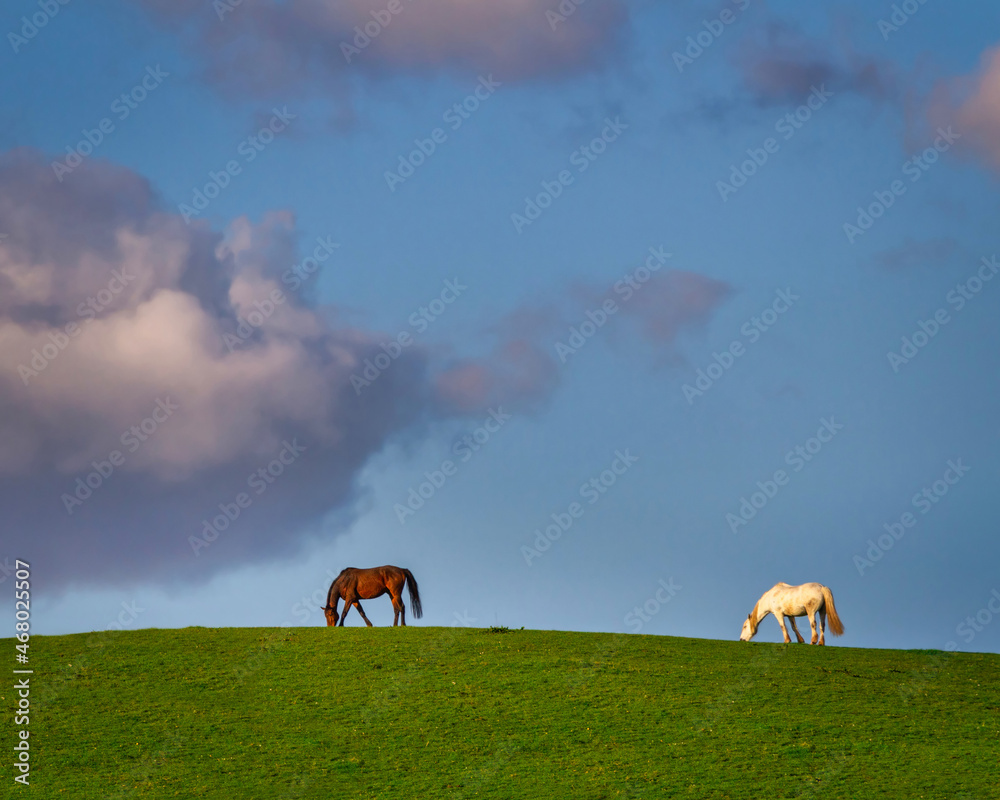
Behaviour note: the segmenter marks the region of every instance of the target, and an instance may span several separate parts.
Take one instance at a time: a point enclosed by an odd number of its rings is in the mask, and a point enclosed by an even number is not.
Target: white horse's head
[[[750,641],[755,635],[757,631],[751,620],[751,615],[748,614],[748,616],[743,625],[740,637],[740,641]]]

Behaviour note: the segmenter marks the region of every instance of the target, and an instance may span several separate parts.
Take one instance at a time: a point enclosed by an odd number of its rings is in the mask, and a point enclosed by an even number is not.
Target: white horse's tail
[[[836,610],[832,593],[828,587],[823,586],[822,591],[825,605],[825,609],[828,616],[830,631],[835,635],[840,635],[844,633],[844,626]]]

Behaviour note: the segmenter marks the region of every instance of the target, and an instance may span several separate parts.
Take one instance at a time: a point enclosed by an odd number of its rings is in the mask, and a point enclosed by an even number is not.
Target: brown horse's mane
[[[342,584],[343,579],[348,572],[355,568],[344,568],[333,581],[328,592],[327,603],[326,602],[327,607],[332,607],[334,598],[339,596],[339,590]]]

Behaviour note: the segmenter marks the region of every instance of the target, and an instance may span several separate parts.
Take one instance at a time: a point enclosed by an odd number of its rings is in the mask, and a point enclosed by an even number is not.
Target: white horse
[[[844,628],[835,608],[833,595],[829,588],[814,582],[795,586],[780,582],[762,595],[743,624],[740,641],[749,641],[756,635],[759,622],[770,613],[777,618],[783,634],[785,643],[791,643],[785,624],[784,617],[788,616],[799,643],[805,643],[795,624],[795,617],[808,616],[812,632],[811,643],[825,645],[824,637],[827,614],[829,614],[831,632],[835,635],[842,635]],[[817,637],[815,615],[818,610],[820,618],[820,629]]]

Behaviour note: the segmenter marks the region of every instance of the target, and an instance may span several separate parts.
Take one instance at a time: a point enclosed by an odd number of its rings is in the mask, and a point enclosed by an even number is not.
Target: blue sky
[[[0,557],[30,559],[36,588],[35,633],[103,630],[129,608],[127,627],[323,625],[316,601],[342,567],[399,564],[417,575],[428,625],[476,624],[735,639],[755,600],[776,581],[831,586],[847,631],[836,645],[1000,650],[1000,588],[991,491],[998,475],[995,183],[1000,161],[1000,68],[992,4],[926,4],[891,31],[892,4],[705,3],[688,10],[643,3],[584,4],[553,28],[546,16],[558,3],[410,3],[348,64],[339,47],[386,2],[248,2],[219,17],[209,2],[65,5],[31,38],[18,39],[38,3],[17,3],[5,12],[0,143],[0,378],[3,500],[10,511]],[[190,547],[191,539],[296,437],[305,448],[208,548]],[[64,500],[166,396],[179,405],[79,506]],[[360,393],[350,380],[402,333],[413,339]],[[232,161],[240,169],[188,225],[183,208]],[[281,279],[324,241],[337,244],[300,290]],[[108,118],[108,133],[64,178],[53,167]],[[411,516],[398,510],[449,459],[456,469]],[[559,348],[610,300],[615,308],[570,357]],[[542,552],[535,537],[576,502],[583,512]],[[38,370],[31,357],[73,322],[83,329]],[[245,340],[237,331],[277,288],[287,293]],[[404,183],[386,181],[401,161],[435,145]],[[390,623],[390,603],[383,597],[364,604],[375,625]],[[906,363],[888,358],[927,330],[937,329]],[[94,320],[80,317],[79,304],[105,291]],[[916,522],[896,539],[885,529],[908,511]],[[529,226],[516,223],[530,201],[548,205]],[[641,284],[650,251],[671,254]],[[766,620],[759,638],[779,641],[778,625]],[[137,276],[115,292],[113,269]],[[580,494],[604,473],[606,492]],[[717,376],[694,395],[700,371]],[[720,191],[737,170],[746,183]]]

